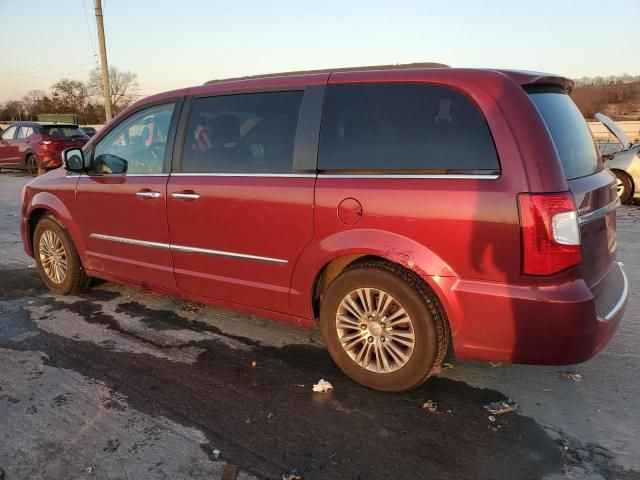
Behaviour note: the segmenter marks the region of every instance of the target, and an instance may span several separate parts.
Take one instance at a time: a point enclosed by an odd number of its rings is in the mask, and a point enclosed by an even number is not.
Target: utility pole
[[[111,120],[112,116],[112,108],[110,96],[110,92],[108,68],[103,20],[101,0],[95,0],[95,10],[100,52],[102,75],[102,83],[104,95],[104,100],[106,120],[107,122]]]

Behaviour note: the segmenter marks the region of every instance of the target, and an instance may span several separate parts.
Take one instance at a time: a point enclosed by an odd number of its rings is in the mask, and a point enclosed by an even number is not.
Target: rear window
[[[542,117],[551,135],[562,164],[566,179],[570,180],[590,175],[599,171],[601,167],[600,160],[596,144],[584,118],[575,104],[566,92],[559,88],[547,87],[527,88],[529,95]]]
[[[461,93],[442,86],[422,84],[380,84],[365,84],[333,85],[329,87],[324,107],[319,152],[319,170],[326,172],[347,173],[376,173],[381,171],[391,173],[467,173],[492,174],[500,172],[499,161],[490,131],[482,112],[470,99]]]
[[[54,138],[60,138],[64,139],[77,138],[85,138],[86,134],[79,128],[74,126],[59,126],[42,126],[42,134]]]

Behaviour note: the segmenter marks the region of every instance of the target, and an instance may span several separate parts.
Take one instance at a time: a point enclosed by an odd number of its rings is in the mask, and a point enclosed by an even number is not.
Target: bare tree
[[[51,91],[54,102],[66,113],[76,113],[80,116],[82,120],[85,120],[85,111],[89,102],[90,97],[88,89],[85,83],[77,80],[62,79],[51,86]]]
[[[121,71],[116,67],[109,67],[110,99],[115,113],[117,113],[130,104],[134,99],[138,90],[137,74],[127,71]],[[101,76],[101,69],[98,67],[90,72],[88,86],[89,90],[94,97],[99,97],[103,96],[103,90]]]

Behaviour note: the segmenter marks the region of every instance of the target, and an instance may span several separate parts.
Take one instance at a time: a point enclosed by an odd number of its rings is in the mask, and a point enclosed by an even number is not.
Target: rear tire
[[[84,271],[78,254],[69,234],[62,224],[53,216],[45,216],[37,224],[33,238],[33,249],[37,267],[41,277],[48,289],[57,294],[66,295],[78,293],[87,289],[90,283],[90,279]]]
[[[616,175],[617,189],[618,195],[622,203],[629,203],[633,195],[633,183],[631,179],[628,174],[619,170],[615,170],[612,172]]]
[[[408,390],[421,384],[433,373],[437,373],[447,351],[449,339],[449,328],[436,296],[417,275],[392,264],[376,261],[366,261],[349,267],[331,283],[322,300],[320,312],[321,332],[330,355],[343,372],[356,381],[372,389],[393,392]]]
[[[34,177],[38,176],[39,172],[39,163],[37,158],[36,155],[31,154],[27,157],[26,161],[26,165],[28,174]]]

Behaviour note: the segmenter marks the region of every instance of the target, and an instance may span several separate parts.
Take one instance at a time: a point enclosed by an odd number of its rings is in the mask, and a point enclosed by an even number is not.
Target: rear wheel
[[[38,175],[39,171],[39,163],[37,157],[32,154],[27,157],[26,161],[27,171],[31,176],[35,177]]]
[[[77,251],[67,231],[54,217],[47,216],[38,222],[34,234],[33,241],[34,255],[41,278],[49,289],[56,293],[66,295],[81,292],[89,286],[90,279],[83,270]]]
[[[343,372],[358,382],[373,389],[388,391],[403,391],[421,384],[430,374],[438,371],[447,349],[449,336],[447,325],[435,296],[417,276],[396,266],[381,262],[372,261],[357,264],[346,269],[329,287],[322,301],[320,315],[322,334],[330,354]]]
[[[616,175],[617,191],[618,195],[622,203],[626,203],[630,201],[633,194],[633,184],[630,177],[624,172],[617,170],[612,171]]]

